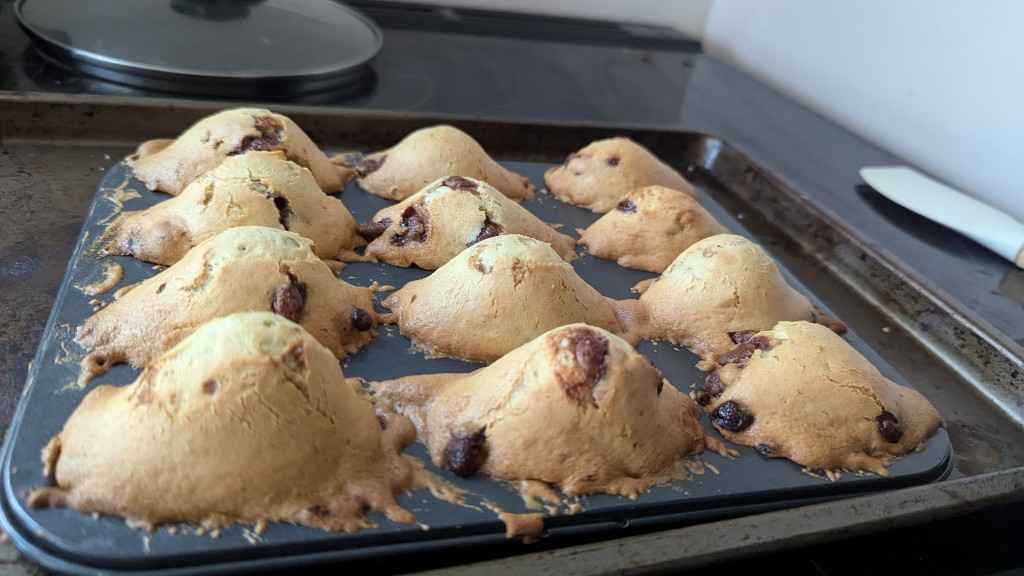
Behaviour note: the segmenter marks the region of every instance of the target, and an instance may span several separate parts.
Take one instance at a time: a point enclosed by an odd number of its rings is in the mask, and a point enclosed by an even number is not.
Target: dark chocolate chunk
[[[606,161],[607,164],[614,167],[615,166],[619,165],[621,158],[617,155],[612,155],[607,158]]]
[[[593,387],[603,378],[607,370],[606,358],[609,347],[609,342],[606,338],[589,329],[583,328],[578,328],[570,331],[561,337],[568,340],[570,349],[574,353],[575,367],[562,369],[556,373],[565,394],[580,403],[596,404],[593,399],[592,392]]]
[[[373,240],[382,235],[387,228],[391,224],[391,220],[389,218],[385,218],[377,222],[362,223],[357,225],[357,233],[368,242]]]
[[[402,230],[398,233],[391,237],[391,244],[398,246],[402,246],[411,241],[422,242],[426,240],[427,234],[427,225],[425,217],[419,212],[415,206],[409,206],[403,212],[401,216],[401,224]]]
[[[259,132],[259,136],[248,135],[243,138],[234,154],[238,154],[248,151],[267,151],[274,150],[281,146],[284,127],[277,119],[269,116],[261,116],[255,118],[255,128]]]
[[[483,240],[503,234],[503,228],[495,222],[491,221],[489,217],[486,217],[478,235],[466,246],[470,246]]]
[[[633,201],[628,199],[624,199],[618,203],[617,208],[620,212],[629,213],[635,213],[637,209],[636,205]]]
[[[745,365],[756,350],[770,350],[774,345],[774,341],[768,337],[764,336],[753,336],[738,345],[734,349],[719,356],[716,361],[720,364],[736,364]]]
[[[475,191],[477,188],[477,184],[469,179],[459,176],[451,176],[442,181],[442,185],[455,190],[466,190]]]
[[[714,397],[719,396],[724,390],[724,386],[721,380],[719,372],[717,370],[708,374],[705,379],[704,388],[702,389]]]
[[[330,510],[326,506],[319,504],[309,507],[307,510],[310,514],[316,517],[325,517],[330,515]]]
[[[702,389],[695,394],[695,400],[702,406],[707,406],[713,399],[721,394],[725,388],[721,381],[719,372],[716,370],[707,375]]]
[[[294,371],[305,369],[306,363],[304,345],[300,342],[292,345],[282,356],[282,360],[289,369]]]
[[[746,342],[750,340],[756,333],[756,331],[748,330],[729,332],[728,334],[733,343],[738,345]]]
[[[711,421],[717,427],[733,432],[741,432],[750,426],[754,420],[753,416],[746,411],[739,403],[729,400],[718,406],[711,414]]]
[[[289,274],[289,282],[278,286],[273,293],[271,303],[271,310],[275,313],[285,317],[294,322],[298,322],[304,307],[307,295],[307,291],[305,283],[298,281],[293,275]]]
[[[350,316],[351,324],[354,329],[361,332],[369,330],[373,327],[373,319],[367,311],[357,307],[353,307]]]
[[[887,441],[891,443],[898,443],[902,437],[903,433],[902,427],[895,415],[887,411],[883,411],[876,418],[877,426],[882,437]]]
[[[702,390],[700,390],[695,392],[694,397],[695,401],[701,406],[706,406],[710,404],[713,399],[710,394]]]
[[[218,389],[218,382],[213,379],[208,379],[202,383],[201,389],[204,394],[211,395],[215,394]]]
[[[285,230],[290,230],[289,226],[290,218],[292,214],[288,199],[282,196],[275,196],[273,200],[275,207],[278,211],[279,215],[279,222]]]
[[[606,338],[588,330],[584,330],[577,335],[575,345],[575,354],[577,362],[585,369],[589,377],[596,382],[604,376],[607,368],[605,360],[608,350],[608,342]]]
[[[475,474],[484,463],[488,455],[485,430],[481,429],[475,433],[467,436],[459,435],[453,435],[445,448],[443,458],[443,467],[461,477],[467,477]]]

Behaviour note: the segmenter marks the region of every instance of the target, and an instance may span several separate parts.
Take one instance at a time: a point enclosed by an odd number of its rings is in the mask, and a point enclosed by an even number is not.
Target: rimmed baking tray
[[[483,499],[509,512],[530,512],[516,493],[501,484],[481,479],[463,480],[435,469],[443,477],[470,492],[472,508],[440,502],[421,492],[400,499],[428,527],[395,525],[379,517],[380,527],[355,534],[334,534],[288,525],[273,525],[260,536],[243,527],[228,528],[214,538],[184,527],[147,533],[132,529],[116,518],[95,518],[70,510],[32,510],[25,505],[25,492],[43,483],[39,454],[49,437],[57,432],[86,391],[67,387],[77,377],[77,349],[71,340],[74,330],[91,311],[90,297],[77,288],[101,276],[101,262],[90,250],[119,205],[111,199],[126,186],[139,192],[141,197],[124,201],[124,209],[139,209],[167,198],[145,190],[114,157],[100,184],[54,306],[5,447],[1,469],[5,497],[0,505],[4,527],[23,551],[46,566],[64,571],[158,571],[168,573],[292,566],[312,562],[376,558],[391,562],[403,555],[424,555],[442,548],[504,544],[505,552],[523,550],[518,542],[505,542],[504,527],[482,503]],[[945,477],[951,469],[951,443],[943,429],[921,451],[895,461],[889,478],[846,473],[837,483],[807,474],[788,461],[764,459],[745,447],[734,461],[708,452],[699,458],[708,465],[706,473],[653,490],[634,501],[608,496],[581,498],[583,512],[555,515],[546,520],[545,545],[587,537],[624,534],[659,526],[678,525],[931,482]],[[721,194],[720,184],[701,175],[725,144],[699,134],[663,133],[640,138],[683,171],[690,167],[705,206],[731,230],[762,240],[714,198]],[[346,375],[377,379],[422,372],[467,371],[478,366],[451,360],[429,360],[409,352],[409,342],[388,327],[368,347],[344,363]],[[511,156],[530,160],[503,162],[541,186],[543,171],[596,132],[557,126],[536,130],[536,137],[561,137],[561,147],[526,136],[519,151],[505,150]],[[380,124],[371,135],[358,132],[373,123],[334,117],[335,136],[326,138],[327,148],[368,149],[388,143],[427,118]],[[630,298],[629,286],[654,274],[628,270],[587,255],[573,262],[581,276],[609,297]],[[664,343],[643,342],[639,347],[683,392],[701,379],[692,354]],[[524,205],[547,222],[561,224],[567,234],[586,226],[598,216],[542,195]],[[338,274],[353,284],[368,285],[373,281],[398,286],[427,272],[373,264],[352,264]],[[349,185],[341,198],[360,221],[388,203]],[[853,331],[846,338],[893,380],[909,382]],[[126,258],[112,258],[125,268],[119,287],[156,273],[152,266]],[[124,385],[134,379],[136,372],[122,365],[97,381]],[[786,272],[787,278],[826,310],[831,307],[804,287],[799,274]],[[486,141],[490,126],[484,121],[466,127]],[[422,446],[414,446],[409,452],[424,458]]]

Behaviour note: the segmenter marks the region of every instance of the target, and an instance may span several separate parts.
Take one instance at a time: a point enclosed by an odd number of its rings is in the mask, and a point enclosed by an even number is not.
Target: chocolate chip
[[[384,416],[380,415],[376,415],[377,420],[380,428],[382,430],[386,430],[388,426],[387,424],[387,420]]]
[[[738,364],[745,365],[756,350],[770,350],[774,345],[774,341],[768,337],[764,336],[754,336],[739,344],[730,351],[718,356],[717,361],[720,364]]]
[[[773,457],[774,453],[773,447],[768,444],[764,443],[757,443],[754,448],[757,452],[763,456],[768,457]]]
[[[499,224],[492,222],[488,216],[484,222],[478,234],[467,246],[469,246],[491,237],[499,236],[503,233],[503,229]]]
[[[373,327],[373,319],[367,311],[357,307],[353,307],[350,316],[352,327],[356,330],[362,332],[369,330]]]
[[[281,285],[276,288],[273,294],[271,304],[271,310],[275,313],[280,315],[294,322],[298,322],[305,305],[307,291],[305,283],[297,281],[295,277],[289,274],[289,282]]]
[[[902,428],[897,418],[891,413],[887,411],[882,411],[880,415],[876,417],[877,426],[882,437],[887,441],[891,443],[895,443],[899,442],[903,434]]]
[[[282,196],[277,196],[273,198],[273,202],[279,214],[279,222],[284,229],[289,231],[289,223],[292,213],[288,199]]]
[[[733,343],[738,345],[746,342],[750,340],[756,333],[756,331],[748,330],[729,332],[728,334]]]
[[[724,390],[724,386],[721,381],[720,374],[717,370],[710,373],[705,379],[705,384],[704,389],[710,394],[717,396],[721,394]]]
[[[305,352],[303,343],[300,342],[293,345],[282,355],[282,360],[289,369],[295,371],[301,370],[305,368],[306,364]]]
[[[665,379],[662,376],[658,381],[656,390],[658,397],[661,394],[664,386]]]
[[[363,158],[359,164],[354,168],[358,176],[361,178],[365,177],[380,169],[387,159],[387,155],[383,155],[376,158]]]
[[[264,151],[275,150],[281,145],[284,126],[275,118],[268,116],[255,117],[255,128],[259,132],[259,136],[248,135],[243,138],[234,154],[238,154],[248,151]]]
[[[207,379],[209,380],[204,381],[201,387],[204,394],[211,395],[215,394],[218,388],[218,384],[216,380],[212,379]]]
[[[720,395],[724,391],[725,387],[721,381],[719,372],[716,370],[707,375],[702,389],[696,393],[695,398],[698,403],[702,406],[707,406],[715,398]]]
[[[706,406],[710,404],[713,399],[710,394],[702,390],[698,390],[694,395],[694,400],[701,406]]]
[[[402,246],[411,241],[420,242],[425,241],[427,234],[427,225],[425,217],[417,210],[415,206],[409,206],[403,212],[401,216],[401,224],[402,230],[397,234],[391,237],[391,244],[398,246]]]
[[[621,158],[617,155],[611,155],[613,156],[609,156],[606,160],[606,163],[610,166],[616,166],[620,164]]]
[[[626,199],[619,202],[617,206],[617,210],[626,213],[635,213],[637,208],[636,204],[632,200]]]
[[[330,515],[330,511],[327,507],[323,505],[318,504],[310,507],[306,510],[312,515],[318,517],[325,517]]]
[[[477,184],[469,179],[459,176],[451,176],[442,181],[442,185],[455,190],[468,190],[475,191],[477,188]]]
[[[476,473],[486,460],[488,455],[485,430],[481,429],[475,433],[467,436],[455,435],[451,438],[445,448],[443,458],[443,467],[461,477],[467,477]]]
[[[746,429],[753,423],[754,419],[740,404],[731,400],[723,403],[716,408],[711,414],[711,421],[717,427],[734,432],[740,432]]]
[[[587,403],[596,404],[593,399],[592,392],[594,385],[604,377],[607,369],[606,358],[609,346],[608,339],[590,329],[584,328],[576,328],[566,333],[561,337],[568,341],[568,348],[573,354],[575,365],[561,369],[556,373],[562,388],[566,395],[581,404]]]
[[[377,222],[362,223],[357,225],[357,234],[367,241],[371,241],[382,235],[387,228],[391,223],[391,218],[385,218]]]

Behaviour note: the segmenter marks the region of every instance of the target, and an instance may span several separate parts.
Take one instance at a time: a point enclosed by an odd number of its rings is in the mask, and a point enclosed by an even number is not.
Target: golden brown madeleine
[[[172,141],[162,140],[143,143],[130,160],[135,174],[148,188],[174,195],[181,193],[196,178],[220,164],[227,157],[249,151],[283,151],[288,159],[310,170],[323,191],[329,194],[339,192],[344,184],[342,174],[292,119],[265,109],[249,108],[236,108],[222,111],[200,120]]]
[[[619,334],[628,332],[627,317],[622,315],[625,304],[609,299],[590,286],[546,243],[520,235],[509,234],[487,239],[465,250],[426,278],[408,283],[385,300],[382,304],[393,312],[384,321],[397,322],[401,332],[429,354],[487,362],[494,360],[552,328],[576,322],[585,322]]]
[[[324,194],[309,170],[286,159],[281,151],[269,152],[250,152],[230,157],[189,184],[180,195],[141,211],[122,213],[110,227],[105,251],[109,254],[134,256],[138,259],[163,265],[173,264],[193,247],[228,228],[243,226],[263,226],[293,231],[312,240],[316,254],[325,259],[344,259],[358,246],[366,244],[358,234],[355,220],[340,199]]]
[[[147,367],[133,384],[124,387],[100,386],[91,391],[43,451],[45,471],[55,485],[37,490],[28,498],[32,506],[68,506],[84,512],[120,516],[145,527],[172,522],[191,522],[213,529],[235,523],[290,522],[335,531],[353,531],[373,525],[364,512],[377,510],[395,522],[413,522],[413,515],[398,505],[394,496],[410,487],[415,467],[399,452],[414,439],[411,423],[390,419],[386,430],[382,430],[370,401],[345,379],[335,356],[304,329],[281,316],[264,312],[236,314],[207,323]]]
[[[667,476],[681,459],[704,448],[704,434],[698,422],[699,410],[694,402],[665,381],[659,371],[622,339],[602,329],[581,323],[558,327],[513,350],[492,365],[468,374],[437,374],[408,377],[370,385],[377,403],[411,417],[435,464],[465,477],[478,472],[500,480],[533,480],[554,484],[568,495],[608,493],[633,497]]]
[[[697,241],[713,235],[728,232],[697,201],[690,193],[657,186],[650,186],[629,192],[616,206],[580,233],[580,244],[585,245],[590,253],[597,257],[615,261],[621,266],[661,273],[684,250]]]
[[[786,282],[774,261],[757,245],[743,237],[731,234],[719,234],[699,241],[687,248],[641,296],[640,301],[646,308],[650,323],[644,336],[665,339],[684,346],[706,359],[712,359],[734,347],[732,334],[769,329],[779,321],[812,320],[826,317]],[[842,323],[834,322],[837,329],[846,330]]]
[[[649,186],[661,186],[686,192],[693,190],[681,175],[642,146],[627,138],[617,137],[594,142],[570,155],[563,165],[549,169],[545,174],[545,181],[548,191],[559,200],[600,213],[611,211],[632,190]]]
[[[813,471],[827,471],[833,478],[839,470],[866,471],[887,476],[887,465],[892,458],[915,450],[934,434],[941,422],[937,411],[920,393],[890,381],[844,340],[826,327],[808,322],[780,322],[770,330],[743,335],[734,349],[718,357],[718,368],[709,374],[703,388],[696,396],[709,412],[711,421],[728,440],[756,448],[763,456],[787,458]]]
[[[473,138],[459,129],[446,125],[440,125],[412,132],[392,148],[365,156],[347,155],[336,157],[336,161],[355,170],[359,177],[360,186],[370,193],[394,201],[404,200],[436,180],[450,176],[461,176],[486,182],[510,199],[517,201],[531,199],[536,190],[528,179],[505,168],[493,160]]]
[[[440,267],[468,247],[488,238],[504,234],[519,234],[547,242],[563,259],[570,260],[575,256],[575,240],[559,232],[484,182],[456,176],[450,176],[432,183],[416,194],[397,204],[379,211],[369,223],[360,226],[360,231],[367,240],[372,240],[365,253],[378,260],[402,267],[415,266],[430,270]]]
[[[177,263],[133,287],[122,296],[86,320],[75,338],[89,353],[82,362],[86,372],[101,373],[112,364],[126,361],[137,367],[145,365],[210,320],[242,311],[273,311],[300,324],[338,357],[354,352],[372,339],[375,320],[371,289],[351,286],[336,277],[328,266],[313,253],[310,241],[292,232],[265,227],[236,227],[225,231],[194,248]]]

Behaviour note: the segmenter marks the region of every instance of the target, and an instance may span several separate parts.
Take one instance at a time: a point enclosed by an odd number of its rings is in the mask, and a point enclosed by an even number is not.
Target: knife
[[[1024,224],[1005,213],[906,166],[861,167],[860,175],[873,189],[901,206],[952,229],[976,241],[1019,267],[1024,269]]]

